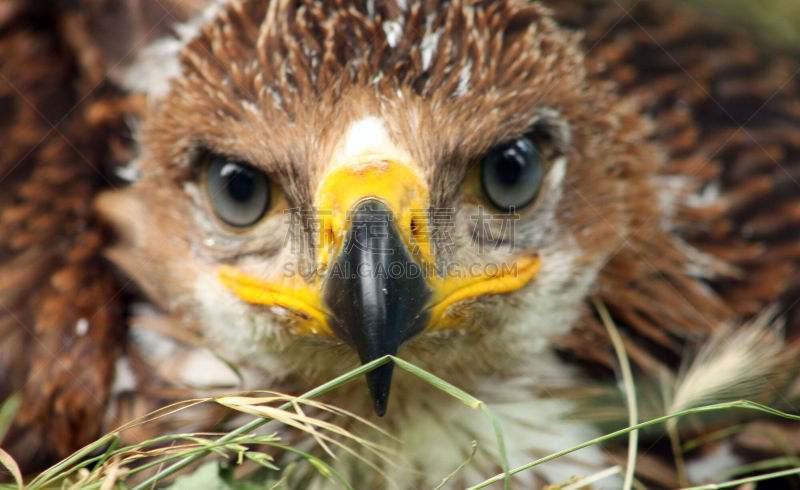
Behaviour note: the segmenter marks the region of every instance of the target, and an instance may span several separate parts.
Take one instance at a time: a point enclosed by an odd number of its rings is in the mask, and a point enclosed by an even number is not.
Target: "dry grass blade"
[[[330,443],[340,448],[366,464],[376,471],[382,473],[379,467],[336,437],[332,437],[329,433],[339,436],[343,439],[353,442],[360,447],[368,450],[386,462],[392,462],[389,449],[358,436],[347,430],[337,425],[318,418],[306,416],[302,411],[296,409],[301,405],[305,405],[329,412],[352,415],[340,409],[334,409],[329,406],[319,402],[285,395],[278,395],[271,397],[222,397],[215,399],[217,403],[238,411],[259,417],[273,419],[283,424],[305,432],[312,436],[318,443],[332,457],[336,458],[326,443]],[[289,401],[295,408],[294,412],[266,404]],[[382,433],[387,434],[373,424],[356,417],[352,417],[357,420],[361,420]]]
[[[324,439],[319,436],[319,434],[313,425],[308,423],[302,422],[303,427],[302,430],[312,435],[312,436],[320,447],[330,456],[335,459],[336,457],[326,443]],[[309,419],[302,409],[301,403],[300,403],[295,399],[291,400],[292,407],[299,416],[298,420],[301,421]]]
[[[108,485],[110,480],[114,482],[124,482],[126,478],[147,469],[161,464],[166,460],[177,459],[188,453],[203,451],[213,452],[224,458],[236,453],[241,454],[249,450],[247,444],[268,444],[275,439],[269,436],[253,437],[243,437],[225,445],[218,444],[212,437],[219,437],[219,433],[196,433],[167,435],[115,450],[107,451],[105,457],[91,458],[60,474],[56,478],[42,484],[31,484],[28,488],[52,488],[56,483],[73,488],[99,488],[103,485]],[[97,463],[95,468],[90,472],[85,467],[89,463]],[[78,475],[77,481],[70,481],[73,473]],[[180,444],[174,444],[175,441],[184,441]],[[169,442],[174,443],[165,446]]]
[[[300,412],[293,413],[279,408],[264,404],[263,400],[256,399],[252,399],[236,396],[238,397],[219,397],[216,402],[228,408],[244,413],[258,417],[266,418],[275,420],[283,424],[297,429],[307,433],[313,437],[316,441],[331,457],[335,457],[326,443],[325,440],[330,438],[323,435],[316,429],[314,421]]]
[[[119,463],[120,462],[113,459],[107,471],[107,475],[103,482],[100,490],[112,490],[118,482],[119,480],[123,478],[125,474],[128,470]]]
[[[610,337],[618,359],[625,389],[626,403],[629,415],[628,426],[635,426],[638,422],[638,405],[634,380],[629,361],[622,338],[610,314],[605,305],[599,297],[594,297],[593,303]],[[623,489],[630,490],[633,486],[638,448],[638,431],[634,430],[629,433],[628,457],[623,485]]]
[[[185,400],[167,405],[140,417],[130,421],[117,428],[114,432],[119,433],[129,429],[153,422],[157,420],[171,416],[179,412],[204,403],[212,402],[214,398],[198,398]]]
[[[271,391],[260,390],[245,392],[250,395],[261,394],[268,394],[272,396],[257,397],[253,396],[242,397],[244,403],[244,399],[252,401],[252,404],[268,404],[289,402],[293,404],[301,404],[314,407],[316,409],[338,415],[347,417],[367,426],[371,429],[381,433],[384,436],[394,439],[394,436],[377,425],[362,417],[354,413],[336,406],[301,397],[289,395]],[[236,395],[232,394],[223,398],[229,398]],[[215,401],[220,399],[218,397]]]
[[[351,371],[329,381],[303,394],[298,398],[310,399],[321,395],[351,381],[376,368],[389,362],[391,356],[384,356],[361,366]],[[145,490],[155,485],[159,482],[192,464],[202,458],[203,454],[198,453],[187,456],[160,471],[143,482],[135,486],[133,490]],[[225,442],[245,433],[251,432],[267,422],[267,419],[258,418],[233,430],[220,438],[217,442]],[[281,408],[288,408],[288,404],[284,404]]]
[[[304,457],[318,470],[332,475],[332,469],[315,457],[277,443],[281,440],[275,434],[261,435],[242,433],[231,437],[231,433],[195,433],[166,435],[117,449],[118,434],[126,430],[153,422],[203,403],[217,403],[237,411],[273,420],[308,433],[333,457],[330,444],[341,448],[379,472],[378,466],[341,441],[350,441],[387,461],[391,461],[388,449],[360,437],[332,422],[308,415],[303,411],[303,407],[338,416],[344,416],[374,429],[387,437],[392,437],[374,424],[345,410],[319,402],[273,392],[258,392],[268,395],[259,397],[245,396],[241,393],[224,397],[187,400],[164,407],[123,425],[115,431],[44,472],[31,482],[30,488],[48,488],[59,485],[74,488],[102,488],[109,485],[113,487],[133,475],[192,455],[214,454],[223,459],[239,456],[235,460],[240,463],[246,458],[266,467],[277,470],[270,455],[251,450],[252,445],[264,445],[284,449]],[[0,458],[13,473],[18,470],[13,460],[3,453]],[[89,458],[90,453],[105,449],[105,454]],[[283,404],[279,408],[269,404]],[[86,468],[93,465],[92,472]],[[21,475],[18,484],[22,484]]]
[[[0,448],[0,462],[3,466],[7,468],[12,475],[17,485],[20,490],[23,488],[23,481],[21,472],[18,465],[11,455],[4,450]]]
[[[587,477],[582,478],[578,481],[559,488],[558,490],[578,490],[586,488],[593,488],[592,485],[597,482],[610,477],[621,473],[621,467],[617,465],[603,470]]]

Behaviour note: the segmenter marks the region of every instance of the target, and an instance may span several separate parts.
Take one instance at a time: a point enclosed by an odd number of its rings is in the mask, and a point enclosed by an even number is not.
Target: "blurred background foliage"
[[[765,44],[795,53],[800,53],[800,0],[672,0],[678,3],[700,11],[712,23],[722,27],[731,27],[745,30]]]

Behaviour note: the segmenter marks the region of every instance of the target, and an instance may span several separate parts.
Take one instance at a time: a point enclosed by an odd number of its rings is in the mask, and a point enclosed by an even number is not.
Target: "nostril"
[[[334,233],[331,225],[324,226],[323,232],[321,237],[322,241],[321,248],[325,248],[332,245],[334,241]]]
[[[416,239],[418,239],[420,234],[420,231],[419,226],[416,219],[412,217],[410,220],[410,228],[412,236]]]

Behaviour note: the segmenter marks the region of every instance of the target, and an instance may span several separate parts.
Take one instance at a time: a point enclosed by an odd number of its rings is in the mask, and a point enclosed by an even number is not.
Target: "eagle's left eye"
[[[251,226],[257,222],[266,212],[270,202],[270,188],[268,177],[260,170],[246,163],[235,161],[219,155],[213,155],[208,158],[206,170],[206,187],[210,202],[217,217],[230,226],[241,228]]]
[[[521,209],[531,204],[537,197],[543,176],[542,159],[540,152],[535,143],[529,137],[521,137],[493,148],[484,156],[481,163],[480,176],[482,188],[486,196],[492,204],[501,210],[508,212]]]

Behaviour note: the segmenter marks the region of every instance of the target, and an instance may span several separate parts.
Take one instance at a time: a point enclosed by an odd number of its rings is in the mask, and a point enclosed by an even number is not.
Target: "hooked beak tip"
[[[394,362],[389,362],[366,374],[368,387],[373,401],[375,413],[380,417],[384,416],[387,410],[388,402],[390,391],[392,375],[394,366]]]

